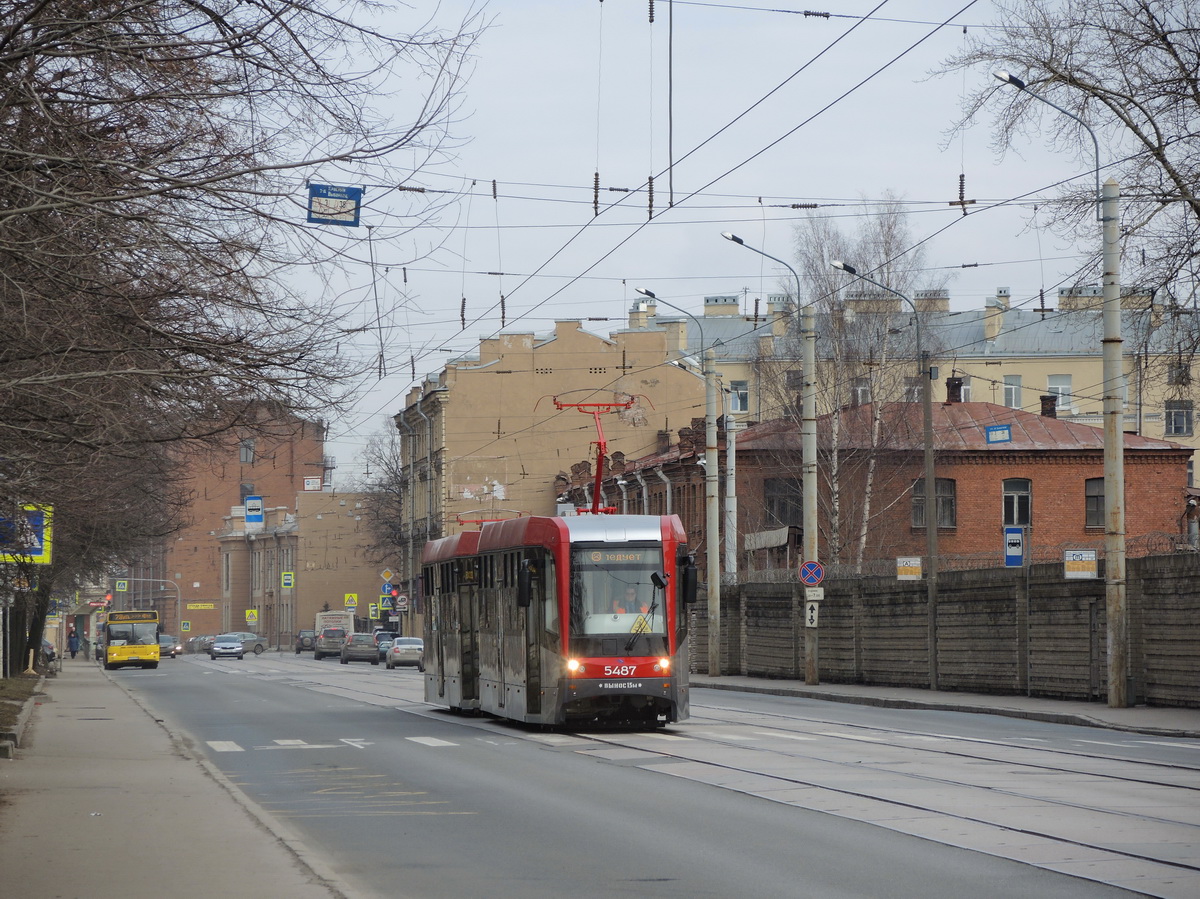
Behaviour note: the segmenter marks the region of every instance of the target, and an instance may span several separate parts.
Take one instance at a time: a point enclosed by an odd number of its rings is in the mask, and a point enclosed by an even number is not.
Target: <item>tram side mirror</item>
[[[523,560],[518,573],[518,578],[517,605],[522,608],[526,608],[531,604],[533,575],[532,572],[532,566],[529,560]]]
[[[659,589],[664,589],[668,586],[667,575],[663,572],[653,572],[651,575],[652,584]]]
[[[685,565],[682,570],[682,603],[689,604],[696,602],[698,594],[698,570],[695,564],[695,557],[689,555]]]

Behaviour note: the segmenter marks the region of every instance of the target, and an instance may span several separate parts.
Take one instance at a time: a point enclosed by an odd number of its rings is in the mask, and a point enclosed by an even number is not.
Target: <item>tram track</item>
[[[896,728],[892,729],[800,716],[694,706],[688,724],[668,729],[665,736],[681,738],[660,746],[655,734],[584,732],[574,736],[607,746],[652,752],[674,761],[700,765],[753,778],[764,778],[792,789],[807,788],[858,801],[866,801],[921,815],[935,815],[970,825],[977,825],[1052,843],[1157,866],[1183,874],[1200,874],[1200,863],[1122,846],[1118,842],[1074,837],[1052,828],[1017,824],[948,808],[945,803],[919,802],[836,784],[831,779],[781,771],[777,760],[794,763],[797,768],[815,765],[854,772],[856,776],[898,778],[900,783],[918,783],[928,791],[891,788],[912,795],[940,795],[940,788],[971,791],[1040,806],[1043,811],[1063,810],[1064,816],[1091,815],[1099,822],[1117,819],[1127,825],[1178,829],[1192,846],[1200,842],[1200,822],[1059,797],[1035,790],[1013,789],[961,778],[904,770],[900,760],[883,762],[838,756],[829,750],[817,751],[815,743],[822,741],[951,758],[969,764],[1003,766],[1015,781],[1024,770],[1094,779],[1099,783],[1115,783],[1156,790],[1183,791],[1189,798],[1181,807],[1196,806],[1191,796],[1200,790],[1200,784],[1177,783],[1145,777],[1000,757],[993,753],[952,750],[919,743],[888,742],[885,736],[976,743],[1021,753],[1046,753],[1102,763],[1173,770],[1200,775],[1200,767],[1134,759],[1048,747]],[[767,736],[774,720],[780,738],[804,739],[796,746],[771,746],[749,741],[743,733],[721,736],[706,732],[704,727],[740,727],[757,736]],[[711,758],[709,746],[733,751],[739,761]],[[753,723],[712,716],[716,710],[754,719]],[[792,725],[810,725],[814,729],[785,731],[777,722],[785,720]],[[885,735],[884,739],[864,741],[861,737],[868,731]],[[1103,786],[1091,791],[1080,786],[1077,792],[1104,795]],[[759,787],[758,794],[770,800],[772,791]],[[860,732],[852,737],[831,729]],[[1177,895],[1169,890],[1155,895]],[[981,800],[982,809],[993,803]]]

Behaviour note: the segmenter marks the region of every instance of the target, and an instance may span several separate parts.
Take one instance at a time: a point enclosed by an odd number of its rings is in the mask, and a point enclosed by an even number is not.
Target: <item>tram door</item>
[[[456,619],[459,629],[458,640],[461,656],[461,666],[460,670],[462,697],[463,702],[478,702],[480,693],[479,688],[480,677],[478,631],[478,606],[480,599],[480,588],[476,585],[462,586],[458,593],[460,605]]]

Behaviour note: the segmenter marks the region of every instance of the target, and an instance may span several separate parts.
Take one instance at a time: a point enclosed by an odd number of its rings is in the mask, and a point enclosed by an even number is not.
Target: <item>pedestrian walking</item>
[[[78,634],[72,630],[68,638],[68,649],[72,659],[75,659],[80,646],[80,642]]]

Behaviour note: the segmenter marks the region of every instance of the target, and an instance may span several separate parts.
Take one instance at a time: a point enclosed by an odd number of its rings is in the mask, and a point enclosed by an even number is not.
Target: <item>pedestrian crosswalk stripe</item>
[[[410,737],[406,740],[424,745],[432,747],[449,746],[457,746],[458,744],[430,737]]]
[[[242,747],[235,742],[225,741],[207,741],[207,745],[217,752],[239,752],[244,751]]]

